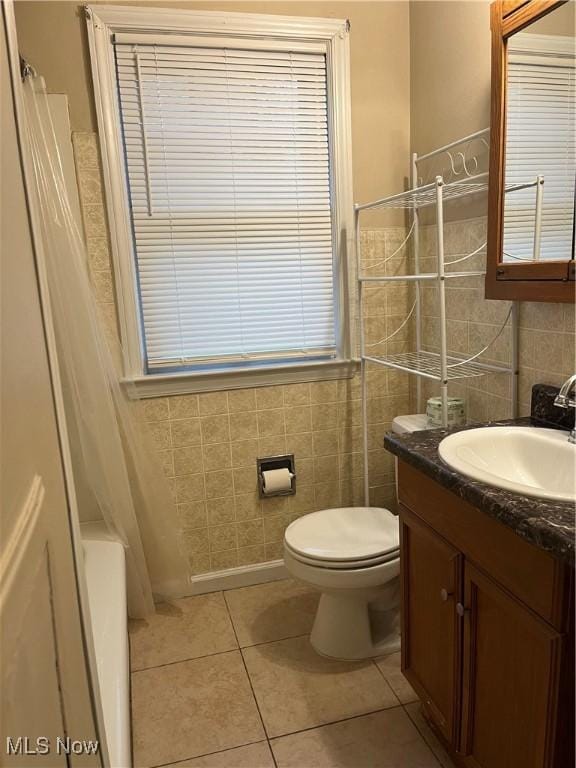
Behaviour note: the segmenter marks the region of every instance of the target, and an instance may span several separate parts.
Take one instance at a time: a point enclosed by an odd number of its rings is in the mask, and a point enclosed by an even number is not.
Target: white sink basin
[[[484,427],[453,433],[442,440],[438,448],[440,457],[454,469],[471,478],[497,487],[529,496],[561,501],[576,501],[576,446],[568,442],[568,432],[534,427]]]

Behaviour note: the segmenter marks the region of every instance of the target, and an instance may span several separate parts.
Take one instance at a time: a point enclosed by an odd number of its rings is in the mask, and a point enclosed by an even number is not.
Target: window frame
[[[357,309],[355,300],[354,215],[352,192],[350,83],[349,64],[349,22],[342,20],[206,11],[186,11],[157,8],[129,8],[117,6],[86,6],[86,13],[90,54],[110,235],[118,315],[123,354],[124,381],[132,397],[146,397],[349,377],[354,374],[358,364],[353,358]],[[113,37],[117,32],[148,35],[188,35],[207,39],[244,38],[248,48],[251,40],[263,42],[284,50],[289,43],[322,46],[327,58],[328,104],[332,181],[334,198],[333,217],[335,273],[336,358],[324,361],[300,361],[222,371],[183,371],[167,373],[147,373],[137,284],[138,280],[131,227],[130,208],[119,117]]]

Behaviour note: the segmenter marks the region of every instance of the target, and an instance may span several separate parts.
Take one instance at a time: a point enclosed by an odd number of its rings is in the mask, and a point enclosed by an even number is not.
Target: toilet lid
[[[386,554],[354,560],[328,560],[304,555],[295,551],[284,541],[284,553],[288,552],[292,557],[302,563],[318,568],[322,568],[340,570],[353,570],[370,568],[390,562],[399,558],[399,550],[394,550]]]
[[[288,526],[285,533],[285,541],[293,551],[314,559],[334,561],[356,561],[364,559],[371,559],[399,549],[399,529],[398,518],[389,511],[381,508],[353,507],[322,510],[297,519]]]

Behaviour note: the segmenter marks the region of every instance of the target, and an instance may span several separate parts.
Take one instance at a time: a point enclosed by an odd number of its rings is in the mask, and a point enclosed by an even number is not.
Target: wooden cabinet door
[[[459,666],[458,622],[456,618],[455,607],[458,596],[462,558],[459,552],[403,507],[401,513],[402,631],[402,670],[424,703],[428,714],[448,741],[455,744],[457,739]]]
[[[555,719],[556,705],[554,693],[557,689],[562,636],[480,571],[466,563],[464,577],[464,602],[458,608],[464,626],[463,665],[463,700],[461,749],[465,764],[475,768],[541,768],[554,766],[552,756],[554,737],[552,725]]]

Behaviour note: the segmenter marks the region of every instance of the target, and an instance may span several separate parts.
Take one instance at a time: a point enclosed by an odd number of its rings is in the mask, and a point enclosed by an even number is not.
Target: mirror
[[[574,236],[576,165],[576,75],[575,2],[572,0],[554,9],[508,37],[506,49],[506,77],[504,171],[505,187],[501,263],[512,264],[574,260]]]

